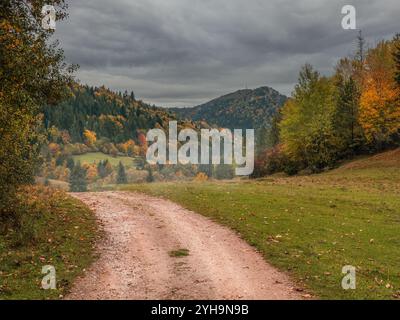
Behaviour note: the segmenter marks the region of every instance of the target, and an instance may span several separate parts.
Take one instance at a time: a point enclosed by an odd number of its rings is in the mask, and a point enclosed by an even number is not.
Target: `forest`
[[[290,175],[302,172],[316,173],[336,166],[342,161],[363,154],[371,154],[400,146],[400,35],[396,35],[392,40],[383,40],[373,47],[367,49],[361,31],[358,37],[356,54],[352,57],[346,57],[339,60],[332,76],[323,76],[308,63],[299,72],[299,78],[292,95],[275,117],[270,129],[262,131],[259,140],[265,148],[259,148],[254,176],[258,177],[282,171]]]

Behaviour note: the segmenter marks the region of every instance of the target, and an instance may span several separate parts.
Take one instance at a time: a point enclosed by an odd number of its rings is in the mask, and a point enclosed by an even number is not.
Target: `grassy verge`
[[[94,215],[84,204],[62,192],[42,187],[29,187],[21,193],[20,207],[22,227],[18,230],[9,230],[6,234],[0,235],[0,299],[58,299],[63,297],[70,287],[75,277],[82,273],[83,269],[89,265],[94,258],[93,251],[94,242],[99,233]],[[42,290],[41,285],[42,278],[46,275],[41,273],[44,265],[53,265],[56,271],[57,289],[53,290]]]
[[[392,169],[355,169],[346,171],[340,170],[321,175],[290,178],[271,178],[260,181],[248,181],[217,183],[182,183],[178,184],[164,183],[126,186],[127,190],[144,192],[153,195],[168,198],[192,210],[200,213],[239,232],[246,241],[260,250],[266,260],[281,269],[289,272],[293,279],[320,298],[327,299],[400,299],[400,199],[399,195],[400,173]],[[341,286],[342,268],[345,264],[355,266],[357,271],[357,290],[343,290]]]

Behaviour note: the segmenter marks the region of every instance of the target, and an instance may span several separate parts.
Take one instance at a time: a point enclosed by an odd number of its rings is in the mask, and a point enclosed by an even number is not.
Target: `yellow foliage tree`
[[[98,176],[97,166],[95,163],[91,164],[84,163],[82,166],[86,169],[87,175],[87,180],[91,183],[95,181]]]
[[[127,141],[124,145],[127,151],[127,154],[130,156],[135,156],[136,154],[135,148],[136,146],[135,142],[131,139]]]
[[[92,131],[86,129],[84,132],[84,138],[85,144],[89,147],[93,147],[97,139],[96,137],[96,133]]]
[[[49,150],[53,157],[57,156],[60,152],[60,146],[56,143],[50,143],[48,147],[49,147]]]

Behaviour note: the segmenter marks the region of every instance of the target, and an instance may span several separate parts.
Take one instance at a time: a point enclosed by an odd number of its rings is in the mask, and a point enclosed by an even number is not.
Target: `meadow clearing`
[[[91,164],[95,163],[97,164],[101,161],[108,160],[112,166],[117,167],[120,161],[126,168],[130,168],[135,166],[136,165],[135,158],[131,157],[123,156],[114,156],[116,157],[100,152],[90,152],[80,155],[76,155],[72,157],[75,162],[76,162],[80,161],[83,165],[83,163]]]

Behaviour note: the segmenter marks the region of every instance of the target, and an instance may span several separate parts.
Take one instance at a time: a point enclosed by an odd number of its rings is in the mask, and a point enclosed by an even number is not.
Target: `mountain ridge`
[[[272,118],[289,98],[270,87],[266,86],[262,86],[254,89],[242,89],[224,95],[197,106],[182,108],[170,108],[169,110],[175,113],[178,118],[195,121],[204,121],[211,125],[219,127],[224,127],[232,129],[243,129],[258,128],[269,125]]]

